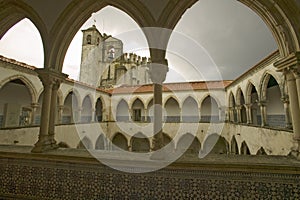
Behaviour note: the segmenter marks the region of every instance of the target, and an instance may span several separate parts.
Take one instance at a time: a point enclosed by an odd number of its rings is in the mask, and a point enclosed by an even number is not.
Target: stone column
[[[95,108],[91,108],[93,109],[90,111],[92,111],[92,115],[91,122],[95,122],[95,113],[96,109]]]
[[[166,59],[164,60],[153,60],[153,63],[149,64],[149,69],[150,76],[154,86],[154,124],[153,126],[154,130],[153,145],[153,149],[151,150],[155,151],[161,149],[164,145],[163,137],[162,124],[162,85],[165,80],[167,72],[168,72],[168,64]],[[164,159],[165,155],[156,155],[151,158],[155,159]]]
[[[281,71],[284,73],[287,84],[289,98],[291,115],[294,135],[294,139],[297,145],[297,149],[292,149],[292,155],[299,159],[300,159],[300,117],[299,119],[300,113],[300,82],[299,78],[300,66],[300,52],[295,52],[281,59],[274,63],[274,66],[279,70],[277,71]]]
[[[55,121],[55,113],[50,110],[53,106],[52,102],[54,102],[51,98],[55,98],[55,100],[54,106],[56,106],[56,104],[57,92],[54,95],[53,90],[56,91],[55,84],[59,81],[66,78],[67,77],[66,75],[52,69],[46,68],[44,69],[36,69],[35,71],[37,72],[40,79],[41,80],[44,87],[44,93],[42,106],[40,127],[39,136],[38,140],[32,150],[32,152],[42,152],[48,150],[53,149],[52,140],[52,136],[54,139],[54,135],[48,134],[53,131],[53,125]],[[53,114],[50,113],[54,113],[53,117]]]
[[[293,70],[296,81],[297,90],[298,98],[299,110],[300,108],[300,62],[297,67],[298,68],[296,68]]]
[[[61,105],[57,108],[59,109],[58,114],[58,121],[57,119],[58,124],[62,124],[63,123],[62,119],[63,117],[63,113],[64,107],[65,106]]]
[[[253,123],[252,118],[252,111],[251,113],[252,104],[245,104],[246,109],[247,123],[248,124],[252,124]]]
[[[294,139],[300,142],[300,117],[299,101],[297,91],[296,81],[294,76],[292,72],[288,70],[286,72],[285,70],[285,75],[287,82],[289,97],[290,104],[291,110],[291,114],[293,127],[294,135]]]
[[[242,122],[241,115],[241,109],[242,109],[241,105],[237,105],[239,106],[236,106],[237,118],[237,122],[240,123]]]
[[[267,126],[267,120],[266,105],[266,101],[261,101],[259,102],[258,103],[259,108],[260,106],[261,118],[261,125],[262,127]]]
[[[83,108],[81,107],[80,106],[77,110],[77,115],[75,121],[74,119],[75,123],[81,123],[82,122],[81,118],[82,116],[82,112]]]
[[[198,108],[199,118],[198,122],[201,122],[201,108]]]
[[[286,128],[291,129],[292,129],[292,124],[290,114],[289,102],[289,98],[286,94],[285,96],[281,98],[282,102],[283,102],[285,114]]]
[[[128,120],[130,121],[134,121],[133,110],[132,108],[129,108],[129,116]]]
[[[148,122],[147,121],[148,112],[147,109],[144,109],[144,122]]]
[[[229,120],[230,122],[234,122],[234,108],[233,107],[229,107]]]
[[[54,150],[54,148],[58,148],[58,147],[54,138],[55,132],[55,120],[57,109],[57,93],[61,83],[62,82],[58,80],[57,79],[53,85],[52,89],[51,102],[51,108],[49,122],[49,135],[51,143],[51,146]]]
[[[36,111],[39,106],[39,104],[37,103],[32,103],[31,106],[32,110],[31,119],[31,123],[30,121],[31,125],[35,125]]]

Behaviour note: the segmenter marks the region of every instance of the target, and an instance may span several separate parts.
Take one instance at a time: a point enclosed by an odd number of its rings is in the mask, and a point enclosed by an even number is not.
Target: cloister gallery
[[[279,49],[272,53],[234,80],[213,80],[164,83],[169,68],[166,56],[167,46],[173,30],[183,14],[198,1],[194,0],[182,1],[167,0],[150,2],[142,0],[120,1],[91,0],[87,1],[65,0],[57,2],[24,0],[20,1],[0,0],[0,39],[14,25],[26,17],[37,27],[42,39],[44,54],[44,67],[33,66],[5,56],[0,56],[0,172],[0,197],[11,199],[76,199],[142,199],[175,198],[179,199],[247,198],[281,197],[299,199],[300,115],[300,41],[300,6],[298,0],[238,0],[259,15],[272,33]],[[124,53],[122,40],[99,32],[95,25],[83,31],[82,54],[79,80],[73,80],[62,72],[64,59],[68,48],[75,34],[93,13],[107,6],[112,6],[121,10],[130,16],[143,31],[149,46],[150,58],[142,58],[135,54]],[[95,161],[94,153],[100,156],[110,168]],[[148,169],[157,165],[161,166],[156,171]],[[174,161],[168,162],[172,154],[176,155]],[[166,151],[159,151],[165,146],[170,148]],[[139,172],[138,176],[127,172]],[[99,58],[89,57],[95,53]],[[171,30],[164,33],[161,28]]]

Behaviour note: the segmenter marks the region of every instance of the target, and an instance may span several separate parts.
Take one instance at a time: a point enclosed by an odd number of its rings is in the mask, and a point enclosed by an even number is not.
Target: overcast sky
[[[170,71],[167,77],[168,82],[200,80],[212,80],[221,79],[228,80],[236,78],[265,57],[277,49],[276,45],[271,33],[262,20],[251,10],[242,4],[235,0],[201,0],[186,12],[177,25],[169,43],[167,51],[167,56],[169,63]],[[66,55],[64,65],[63,72],[69,74],[71,78],[77,79],[80,65],[82,36],[81,30],[89,27],[95,23],[100,32],[109,34],[122,40],[124,44],[124,52],[134,52],[142,56],[149,56],[148,48],[146,40],[142,32],[134,21],[125,13],[112,7],[106,7],[93,15],[83,26],[76,35],[73,40]],[[43,67],[43,52],[42,43],[39,34],[34,26],[27,20],[23,20],[12,28],[0,41],[0,54],[39,67]]]

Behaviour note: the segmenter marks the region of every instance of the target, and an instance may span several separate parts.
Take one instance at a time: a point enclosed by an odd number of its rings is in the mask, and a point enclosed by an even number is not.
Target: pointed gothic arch
[[[286,114],[285,112],[283,103],[282,98],[284,96],[283,91],[283,86],[279,84],[278,79],[273,75],[269,73],[265,73],[262,80],[261,85],[261,99],[265,101],[266,103],[266,121],[268,125],[268,126],[275,127],[285,127],[286,125]]]
[[[244,94],[241,88],[239,87],[237,91],[236,98],[237,96],[237,101],[238,109],[237,107],[239,114],[238,118],[238,122],[242,123],[246,123],[247,121],[246,105],[245,100]]]
[[[112,150],[117,151],[123,150],[128,151],[128,142],[126,137],[121,133],[117,133],[113,136],[112,141]]]
[[[83,138],[82,138],[77,146],[77,149],[93,149],[93,145],[91,140],[86,136]]]
[[[197,137],[191,134],[191,133],[187,133],[182,136],[181,136],[176,145],[176,150],[178,153],[182,153],[185,155],[189,156],[193,156],[198,157],[200,149],[201,149],[201,144]]]
[[[95,121],[100,122],[102,122],[104,120],[103,117],[104,104],[101,97],[97,98],[95,105]]]
[[[148,138],[143,134],[142,133],[138,133],[134,135],[131,139],[131,148],[132,152],[149,152],[150,150],[150,142]]]
[[[130,106],[132,113],[132,120],[138,122],[144,121],[145,119],[145,106],[143,101],[138,97],[136,97],[134,101],[131,104],[131,108]]]
[[[90,123],[92,120],[92,115],[93,111],[92,100],[90,96],[91,95],[86,95],[88,96],[85,96],[82,102],[82,107],[81,105],[82,111],[81,109],[81,114],[80,118],[81,116],[80,122],[85,123]]]
[[[166,122],[173,123],[180,122],[181,120],[181,112],[179,104],[175,97],[170,97],[165,101],[164,106],[164,107],[166,111],[166,116],[164,116]]]
[[[199,117],[199,107],[197,101],[193,98],[194,97],[188,96],[184,101],[182,105],[182,122],[199,122],[200,118]]]
[[[241,151],[240,149],[241,155],[251,155],[250,151],[246,142],[244,140],[241,145]]]
[[[207,95],[201,102],[200,112],[201,114],[201,122],[219,122],[219,106],[217,100],[213,97],[209,95]]]
[[[257,125],[261,124],[260,107],[259,109],[258,103],[260,98],[256,88],[253,83],[249,81],[247,87],[246,101],[249,106],[250,106],[249,110],[249,114],[247,115],[251,118],[248,121],[249,124]]]
[[[130,120],[129,106],[128,106],[127,102],[123,99],[121,99],[117,105],[116,110],[116,121],[127,122]]]
[[[231,140],[231,144],[230,153],[233,154],[239,154],[239,151],[237,143],[235,136],[233,136]]]
[[[95,145],[95,149],[98,150],[106,150],[107,142],[107,140],[104,134],[100,134],[97,139]]]

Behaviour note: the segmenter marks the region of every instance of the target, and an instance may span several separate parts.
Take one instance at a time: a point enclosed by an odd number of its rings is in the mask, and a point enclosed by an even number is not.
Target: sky
[[[167,57],[170,70],[167,76],[167,82],[195,81],[200,80],[231,80],[236,78],[267,56],[276,50],[277,46],[269,29],[259,17],[251,10],[236,0],[201,0],[189,9],[185,13],[175,28],[170,39],[167,50]],[[81,57],[82,29],[85,29],[95,24],[101,33],[106,33],[122,40],[124,45],[124,52],[133,52],[143,56],[149,56],[148,46],[144,35],[135,22],[125,13],[113,7],[106,7],[96,13],[83,25],[75,36],[67,52],[64,63],[63,72],[69,74],[70,78],[78,79]],[[27,18],[10,29],[0,41],[0,54],[37,67],[43,67],[43,48],[40,36],[34,25]]]

